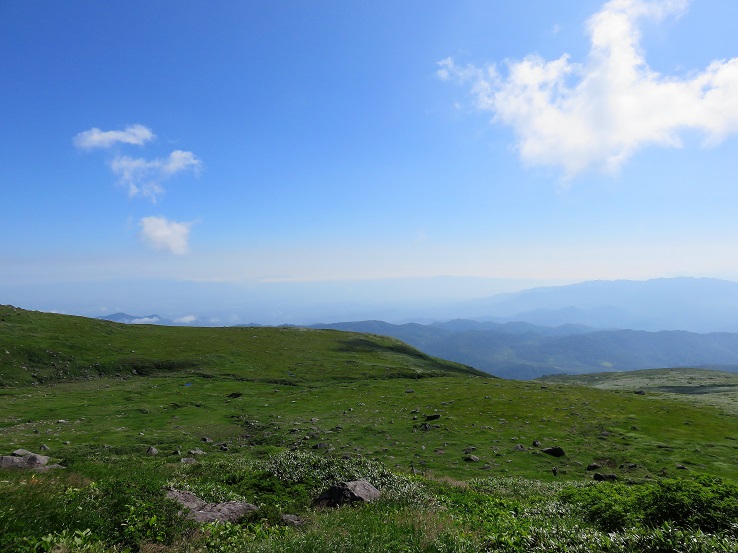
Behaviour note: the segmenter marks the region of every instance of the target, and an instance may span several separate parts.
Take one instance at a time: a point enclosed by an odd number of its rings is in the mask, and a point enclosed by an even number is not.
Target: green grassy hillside
[[[0,470],[0,552],[44,547],[42,537],[58,544],[69,538],[64,529],[92,532],[86,539],[101,549],[67,549],[71,551],[441,551],[534,551],[569,550],[610,551],[594,540],[615,540],[615,551],[643,551],[646,539],[663,548],[663,541],[694,536],[695,529],[729,528],[707,515],[714,527],[669,515],[670,533],[657,535],[649,514],[617,518],[620,497],[640,506],[657,497],[695,493],[717,498],[733,493],[730,482],[738,480],[738,417],[719,406],[695,405],[656,393],[636,394],[627,387],[611,390],[554,382],[519,382],[492,378],[467,367],[429,357],[393,339],[349,333],[288,328],[197,328],[134,326],[5,308],[0,316],[0,364],[4,387],[0,389],[0,455],[22,448],[38,453],[43,443],[52,461],[67,467],[44,474]],[[182,520],[163,496],[167,486],[192,490],[209,502],[240,498],[262,506],[256,514],[235,525],[201,530]],[[370,479],[385,493],[383,502],[362,509],[325,512],[312,510],[309,500],[331,481],[362,476]],[[590,495],[591,462],[638,492],[608,484],[604,496]],[[300,529],[285,528],[279,517],[296,512],[308,522]],[[696,543],[712,547],[723,538],[735,545],[738,536],[699,537]],[[560,446],[567,454],[557,459],[541,451],[548,446]],[[677,487],[661,494],[660,482]],[[719,511],[731,513],[732,506],[720,502]],[[197,459],[193,465],[180,463],[185,456]],[[590,512],[600,513],[606,520],[588,518]]]
[[[544,377],[539,380],[544,382],[580,385],[604,390],[637,392],[642,391],[658,398],[674,399],[700,407],[705,406],[716,407],[723,411],[738,415],[738,373],[701,369],[679,368],[681,369],[657,369],[623,372],[612,372],[582,375],[561,375]]]
[[[103,377],[175,373],[181,371],[225,378],[255,381],[273,381],[287,384],[314,381],[389,378],[405,375],[420,377],[454,373],[487,377],[486,373],[455,363],[432,358],[393,338],[289,327],[275,328],[195,328],[146,325],[126,325],[88,318],[28,311],[10,306],[0,306],[0,386],[13,386]]]

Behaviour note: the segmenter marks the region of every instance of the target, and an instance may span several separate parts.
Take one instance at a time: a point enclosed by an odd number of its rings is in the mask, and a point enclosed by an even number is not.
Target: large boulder
[[[380,492],[372,484],[365,480],[355,480],[357,481],[344,482],[333,485],[318,496],[313,502],[313,506],[320,507],[339,507],[346,504],[367,503],[374,501],[379,498]]]
[[[544,453],[558,458],[559,457],[565,456],[565,452],[562,447],[557,446],[553,446],[555,447],[548,447],[541,450]]]
[[[167,497],[179,503],[184,509],[184,513],[186,517],[201,523],[220,522],[236,522],[246,514],[253,511],[258,510],[258,506],[240,501],[232,501],[220,503],[208,503],[202,500],[190,492],[171,489],[167,491]]]
[[[0,468],[40,469],[48,464],[49,457],[37,454],[24,450],[16,450],[12,455],[6,456],[0,456]]]

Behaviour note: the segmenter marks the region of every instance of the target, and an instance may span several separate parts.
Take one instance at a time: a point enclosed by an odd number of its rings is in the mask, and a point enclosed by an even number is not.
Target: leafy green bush
[[[583,517],[605,531],[614,531],[640,525],[650,528],[659,528],[665,524],[681,529],[699,530],[705,532],[734,532],[738,514],[738,485],[728,482],[716,477],[699,476],[694,479],[668,479],[635,485],[627,485],[620,483],[601,483],[579,488],[567,488],[560,494],[563,500],[576,506]]]
[[[93,534],[89,529],[72,531],[64,530],[62,532],[48,535],[43,537],[34,544],[29,549],[35,552],[68,553],[109,553],[110,549]],[[131,550],[127,548],[125,549],[115,549],[121,553],[127,553]]]
[[[97,483],[75,473],[19,474],[0,490],[3,500],[0,510],[0,551],[23,551],[42,543],[54,544],[57,539],[74,544],[76,540],[89,540],[91,551],[95,550],[94,540],[126,546],[136,550],[144,543],[170,543],[189,528],[190,524],[179,515],[179,507],[164,496],[163,483],[153,477],[142,464],[125,467],[126,476],[108,469],[108,475]]]
[[[419,482],[408,476],[395,474],[386,468],[382,463],[358,456],[343,458],[331,456],[319,456],[311,453],[298,451],[286,451],[270,458],[261,465],[262,469],[282,482],[304,484],[312,495],[337,482],[365,479],[382,492],[383,497],[397,501],[403,501],[419,503],[427,502],[430,498]]]

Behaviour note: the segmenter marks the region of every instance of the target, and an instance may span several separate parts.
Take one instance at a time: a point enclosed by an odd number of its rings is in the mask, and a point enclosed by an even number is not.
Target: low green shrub
[[[403,501],[413,503],[425,503],[431,499],[419,481],[409,476],[393,473],[382,463],[359,456],[354,456],[347,458],[332,456],[319,456],[308,452],[296,451],[285,451],[270,458],[259,466],[265,472],[272,475],[282,482],[303,484],[311,495],[315,495],[327,487],[338,482],[365,479],[382,492],[383,497],[396,501]]]
[[[644,526],[648,528],[659,528],[665,524],[673,528],[697,530],[704,532],[735,532],[738,515],[738,485],[713,476],[698,476],[693,479],[667,479],[633,485],[618,483],[600,483],[578,488],[565,488],[560,495],[561,499],[575,506],[583,518],[605,531],[615,531],[634,526]]]

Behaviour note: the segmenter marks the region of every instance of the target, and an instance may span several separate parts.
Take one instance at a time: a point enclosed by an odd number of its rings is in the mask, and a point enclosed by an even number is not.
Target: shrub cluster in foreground
[[[360,457],[343,458],[299,452],[281,452],[262,460],[246,460],[235,456],[188,466],[132,457],[78,465],[57,473],[37,474],[6,471],[0,474],[0,551],[90,552],[94,553],[177,552],[187,553],[284,551],[289,552],[477,552],[675,552],[679,553],[738,552],[738,485],[715,477],[701,477],[647,481],[638,484],[545,482],[512,478],[488,478],[462,482],[429,479],[392,473],[383,464]],[[245,499],[261,507],[238,523],[197,525],[181,517],[178,506],[163,496],[167,486],[190,490],[209,502]],[[358,478],[367,478],[384,493],[377,503],[355,508],[312,510],[311,499],[329,483]],[[281,514],[298,514],[305,524],[297,527],[285,525]]]

